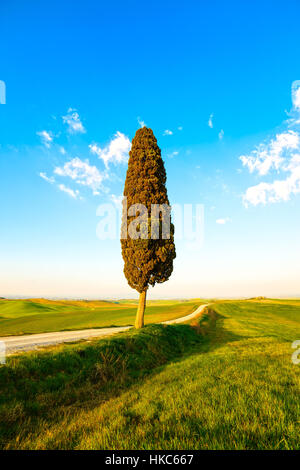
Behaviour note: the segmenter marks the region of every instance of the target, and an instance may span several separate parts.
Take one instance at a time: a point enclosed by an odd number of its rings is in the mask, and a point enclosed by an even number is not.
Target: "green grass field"
[[[8,363],[0,368],[0,448],[29,449],[300,449],[300,366],[291,362],[292,342],[300,338],[300,300],[252,300],[248,301],[215,301],[202,317],[191,325],[176,325],[172,326],[150,325],[138,332],[133,330],[108,339],[52,348],[47,352],[31,353],[8,358]]]
[[[103,327],[133,325],[137,308],[137,301],[132,300],[114,301],[66,301],[68,300],[55,301],[44,299],[14,300],[8,300],[4,299],[0,301],[0,336],[17,335],[81,329]],[[176,301],[172,300],[158,301],[147,301],[147,309],[146,324],[159,322],[169,320],[190,314],[204,301],[197,299],[187,301]]]

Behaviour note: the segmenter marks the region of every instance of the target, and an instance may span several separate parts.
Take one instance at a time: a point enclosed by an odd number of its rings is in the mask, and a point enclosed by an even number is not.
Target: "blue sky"
[[[6,85],[6,105],[0,104],[0,192],[1,196],[0,271],[1,295],[104,298],[137,296],[128,286],[123,274],[119,240],[98,240],[96,233],[99,218],[96,213],[99,204],[115,201],[123,192],[128,146],[141,122],[152,128],[161,148],[168,175],[167,186],[171,203],[204,204],[204,243],[195,250],[183,241],[177,241],[177,256],[172,277],[168,282],[150,290],[150,297],[174,297],[276,295],[300,295],[299,205],[300,201],[299,138],[300,98],[298,94],[300,33],[299,26],[300,5],[298,1],[221,1],[153,2],[35,1],[3,0],[0,5],[1,27],[0,33],[1,49],[0,78]]]

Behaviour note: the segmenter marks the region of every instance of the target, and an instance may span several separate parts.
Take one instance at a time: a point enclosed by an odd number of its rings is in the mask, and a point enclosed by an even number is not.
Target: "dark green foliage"
[[[136,204],[142,204],[148,209],[148,222],[145,227],[140,227],[141,231],[149,235],[148,239],[133,239],[129,237],[121,240],[122,252],[124,263],[124,273],[130,286],[141,293],[147,289],[149,285],[153,286],[157,283],[162,283],[168,280],[173,270],[173,260],[176,256],[174,240],[174,225],[170,224],[170,237],[163,240],[161,236],[157,239],[151,239],[150,217],[152,204],[169,205],[166,187],[166,172],[157,141],[151,129],[144,127],[137,131],[132,143],[132,147],[130,152],[124,194],[127,198],[127,209]],[[127,217],[123,203],[123,211],[122,234],[127,232],[129,225],[137,216]]]

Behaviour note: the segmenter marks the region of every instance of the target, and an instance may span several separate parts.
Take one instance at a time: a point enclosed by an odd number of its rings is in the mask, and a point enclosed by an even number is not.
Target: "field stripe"
[[[6,349],[6,354],[9,355],[18,352],[23,352],[37,349],[38,348],[62,343],[88,339],[93,337],[110,336],[117,333],[125,331],[133,327],[130,326],[125,326],[123,327],[116,327],[93,329],[89,329],[69,331],[45,333],[19,336],[0,337],[0,341],[4,342]],[[206,308],[208,304],[200,305],[193,313],[177,319],[161,322],[163,324],[177,324],[186,322],[196,317]]]

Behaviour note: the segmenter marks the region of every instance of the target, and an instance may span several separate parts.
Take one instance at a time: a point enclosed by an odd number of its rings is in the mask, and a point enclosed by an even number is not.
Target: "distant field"
[[[0,336],[29,334],[68,330],[103,327],[133,325],[136,313],[137,305],[137,301],[133,300],[113,301],[55,301],[44,299],[32,299],[28,300],[0,300]],[[146,324],[159,322],[169,320],[190,314],[204,301],[197,299],[187,301],[176,301],[172,300],[160,301],[148,301],[145,318]]]
[[[188,325],[151,325],[139,331],[132,330],[106,340],[56,347],[47,352],[32,353],[9,358],[5,366],[0,367],[0,443],[1,448],[28,449],[300,449],[300,366],[291,363],[292,342],[300,338],[300,300],[274,300],[222,301],[214,302],[192,328]]]

